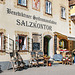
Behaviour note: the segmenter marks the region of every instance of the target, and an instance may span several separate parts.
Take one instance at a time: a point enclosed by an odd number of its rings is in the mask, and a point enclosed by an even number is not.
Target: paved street
[[[0,74],[1,75],[75,75],[75,65],[63,65],[59,64],[61,65],[54,65],[51,67],[40,67],[36,68],[38,67],[29,68],[25,70],[13,72],[12,70],[7,70],[1,73]]]

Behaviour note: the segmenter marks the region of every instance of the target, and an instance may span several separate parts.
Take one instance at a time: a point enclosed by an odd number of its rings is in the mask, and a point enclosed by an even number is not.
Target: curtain
[[[27,6],[26,5],[26,0],[21,0],[21,5]]]
[[[63,18],[67,18],[65,16],[65,8],[63,8]]]
[[[22,46],[22,50],[26,50],[26,37],[24,37],[24,45]]]

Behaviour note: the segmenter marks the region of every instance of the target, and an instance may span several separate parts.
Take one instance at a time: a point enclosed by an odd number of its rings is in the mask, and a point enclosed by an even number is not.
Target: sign
[[[10,10],[12,9],[7,8],[7,14],[15,15],[16,16],[20,16],[26,18],[32,19],[36,21],[40,21],[52,24],[56,24],[55,25],[58,23],[52,20],[45,19],[38,16],[33,15],[29,15],[25,13],[17,11],[18,12],[14,11]]]
[[[35,51],[40,50],[40,43],[33,43],[33,50],[37,50]]]
[[[17,18],[16,23],[18,26],[23,26],[35,28],[41,29],[50,30],[52,31],[52,26],[49,25],[49,26],[45,24],[37,23],[37,21],[34,22],[21,20],[19,18],[18,20]]]

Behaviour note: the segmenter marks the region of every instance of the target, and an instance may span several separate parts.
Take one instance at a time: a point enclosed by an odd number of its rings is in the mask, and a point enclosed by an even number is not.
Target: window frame
[[[62,6],[61,5],[61,19],[67,20],[66,19],[66,8]],[[65,19],[62,15],[63,15],[62,8],[65,8]]]
[[[0,5],[1,4],[5,4],[5,0],[1,0],[3,1],[0,0]]]
[[[48,0],[45,0],[45,14],[51,15],[52,17],[52,2]],[[46,12],[46,1],[50,2],[51,4],[51,14],[47,13]]]
[[[18,0],[17,1],[17,5],[21,6],[22,7],[26,7],[27,9],[28,5],[28,0],[26,0],[26,6],[22,5],[18,3]]]
[[[19,52],[29,52],[29,50],[27,48],[28,43],[27,38],[28,40],[27,36],[29,35],[18,34],[18,38],[19,36],[23,36],[26,37],[26,50],[20,50],[20,48],[19,48]],[[17,45],[19,46],[19,44]],[[18,40],[19,42],[19,39]]]
[[[35,11],[40,11],[40,0],[39,1],[39,9],[37,9],[33,8],[33,0],[32,1],[32,9],[37,10]]]
[[[32,51],[42,51],[41,46],[42,46],[42,42],[41,41],[39,42],[34,42],[33,39],[34,39],[33,36],[37,36],[38,38],[42,36],[41,34],[37,33],[32,33]],[[33,50],[33,43],[40,43],[40,50]],[[42,39],[42,38],[41,37],[41,39]]]

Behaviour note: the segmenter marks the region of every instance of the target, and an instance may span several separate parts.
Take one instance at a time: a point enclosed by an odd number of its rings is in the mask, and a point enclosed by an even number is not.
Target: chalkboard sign
[[[57,36],[54,36],[54,49],[56,55],[57,45]]]
[[[40,50],[40,43],[33,43],[33,50],[37,50],[35,51]]]

